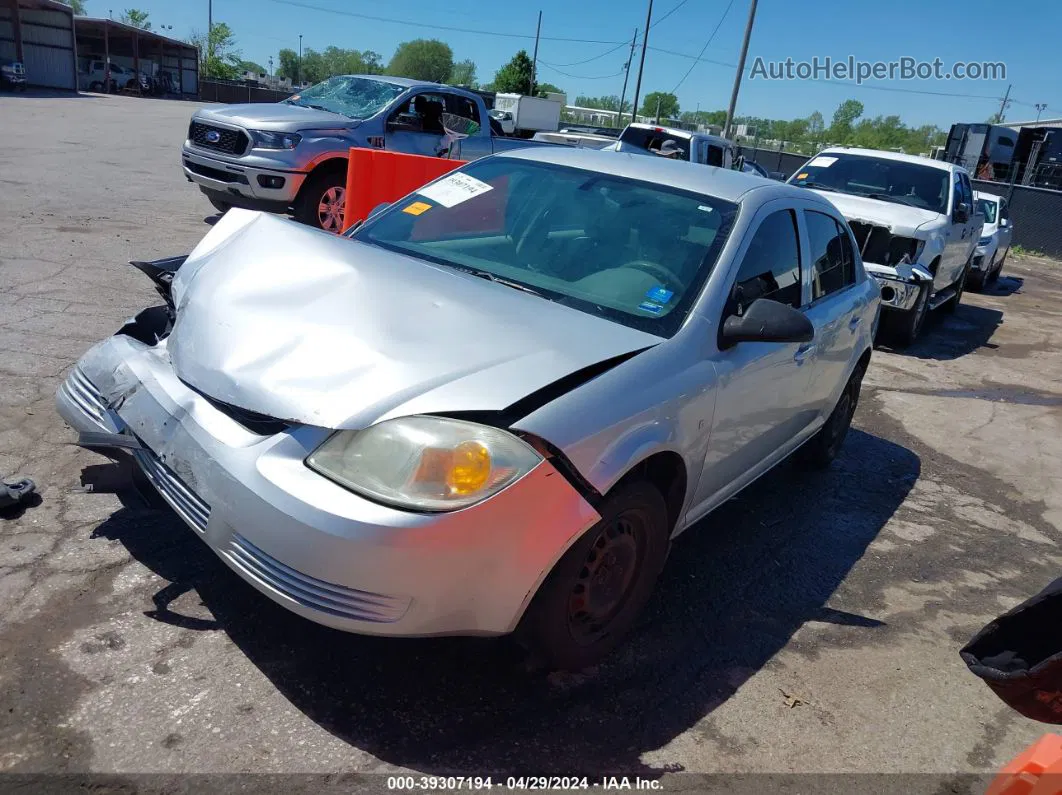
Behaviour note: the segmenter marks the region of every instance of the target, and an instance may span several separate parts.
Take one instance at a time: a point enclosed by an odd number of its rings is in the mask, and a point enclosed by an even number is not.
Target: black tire
[[[103,84],[99,81],[94,81],[89,84],[89,91],[97,93],[103,93]]]
[[[990,276],[988,272],[973,272],[968,275],[968,286],[972,289],[979,292],[983,291],[990,280]]]
[[[1004,254],[1002,258],[996,266],[995,270],[990,274],[989,281],[993,283],[997,281],[1001,274],[1003,265],[1009,252],[1009,248]]]
[[[342,168],[325,168],[314,172],[305,182],[294,204],[294,217],[301,223],[338,234],[343,231],[343,209],[345,205],[345,196],[346,174]]]
[[[865,367],[859,364],[843,390],[830,416],[820,430],[799,449],[798,456],[800,461],[814,468],[826,469],[836,457],[843,445],[852,421],[859,399],[862,379],[865,373]]]
[[[634,481],[616,486],[597,509],[602,518],[573,545],[552,570],[534,598],[518,630],[518,637],[530,650],[536,662],[554,670],[581,670],[597,664],[617,646],[632,627],[647,602],[667,558],[670,530],[666,503],[658,489],[646,481]]]
[[[221,200],[208,196],[208,199],[214,208],[221,214],[225,214],[228,210],[232,208],[232,205]]]
[[[907,312],[889,312],[884,315],[883,321],[887,321],[886,328],[891,343],[900,347],[907,347],[913,344],[919,337],[928,311],[928,303],[931,283],[923,283],[921,287],[914,309]]]
[[[963,269],[959,277],[953,285],[956,291],[954,296],[947,301],[942,307],[946,313],[950,314],[955,312],[961,301],[965,288],[967,279],[970,272],[970,264],[971,260],[968,260]]]

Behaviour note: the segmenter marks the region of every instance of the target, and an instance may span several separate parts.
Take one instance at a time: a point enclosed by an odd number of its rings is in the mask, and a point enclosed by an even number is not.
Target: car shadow
[[[957,359],[981,348],[995,349],[999,347],[990,340],[1003,321],[1003,311],[979,306],[969,303],[961,303],[954,313],[949,314],[941,309],[935,310],[926,318],[918,340],[906,348],[892,349],[886,341],[881,348],[919,358],[945,361]]]
[[[995,282],[988,283],[978,292],[981,294],[995,296],[1008,296],[1016,293],[1020,293],[1024,283],[1024,279],[1020,277],[1000,275]]]
[[[246,585],[168,511],[121,508],[93,534],[120,541],[136,559],[170,583],[154,595],[149,617],[189,629],[223,631],[297,709],[333,735],[391,764],[431,773],[501,775],[561,770],[574,775],[657,775],[666,771],[641,762],[644,752],[660,748],[705,718],[778,653],[806,621],[843,625],[846,648],[874,642],[882,621],[831,607],[828,601],[918,479],[921,463],[915,452],[853,428],[842,453],[827,472],[807,472],[793,461],[769,473],[678,539],[656,593],[634,634],[598,669],[576,675],[527,671],[515,645],[505,639],[383,639],[341,633],[298,618]],[[213,619],[178,615],[168,608],[176,597],[194,589]]]

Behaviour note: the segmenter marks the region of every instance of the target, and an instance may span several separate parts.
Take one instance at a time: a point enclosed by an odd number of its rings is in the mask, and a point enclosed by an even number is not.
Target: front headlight
[[[301,140],[301,135],[297,133],[274,132],[270,131],[254,130],[249,130],[255,148],[266,149],[287,150],[294,149]]]
[[[978,246],[985,246],[990,244],[992,240],[991,235],[986,237],[981,237],[978,242]]]
[[[413,416],[386,421],[359,431],[341,431],[332,435],[306,459],[307,466],[348,489],[373,499],[403,508],[428,511],[448,511],[466,507],[490,497],[526,474],[542,460],[541,456],[521,439],[500,429],[468,422],[432,416]]]

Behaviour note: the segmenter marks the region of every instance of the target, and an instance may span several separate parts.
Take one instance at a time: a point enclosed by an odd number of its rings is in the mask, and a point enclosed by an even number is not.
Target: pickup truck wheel
[[[232,208],[232,205],[226,202],[211,197],[207,197],[212,206],[221,214],[225,214],[228,210]]]
[[[858,402],[865,368],[860,364],[853,373],[841,394],[833,411],[823,426],[798,452],[799,459],[809,466],[823,470],[828,467],[840,451],[849,430]]]
[[[303,186],[294,206],[296,221],[337,234],[343,231],[345,204],[345,192],[346,176],[343,170],[336,168],[316,172],[309,177]]]
[[[102,93],[103,89],[103,84],[98,81],[94,81],[89,84],[89,91],[91,92]]]
[[[595,665],[617,646],[632,626],[646,603],[666,560],[669,541],[668,511],[664,498],[656,487],[643,480],[617,486],[597,507],[601,519],[572,546],[556,565],[537,593],[518,630],[518,637],[528,647],[536,661],[552,670],[579,670]]]
[[[954,284],[955,291],[955,295],[944,304],[942,308],[949,314],[955,312],[959,305],[965,289],[966,283],[970,270],[970,260],[968,260],[962,271],[961,275]]]
[[[887,322],[889,335],[893,344],[903,347],[911,346],[920,335],[928,309],[928,304],[930,289],[929,284],[922,284],[914,309],[903,313],[890,312],[882,318]]]

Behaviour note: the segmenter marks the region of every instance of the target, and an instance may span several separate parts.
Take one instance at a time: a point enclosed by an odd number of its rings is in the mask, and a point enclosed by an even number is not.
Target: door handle
[[[850,331],[854,332],[858,326],[860,322],[861,318],[857,315],[852,318],[848,323],[848,327]]]
[[[803,364],[806,359],[814,352],[816,347],[815,344],[808,344],[800,347],[794,354],[794,360],[798,365]]]

